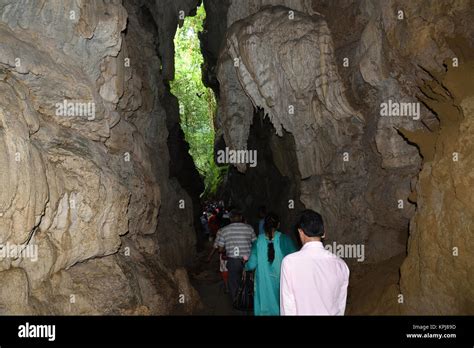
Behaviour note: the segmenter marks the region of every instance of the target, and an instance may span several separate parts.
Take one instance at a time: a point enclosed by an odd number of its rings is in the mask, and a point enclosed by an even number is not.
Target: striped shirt
[[[253,228],[249,225],[242,223],[232,223],[226,226],[221,229],[217,235],[215,243],[218,247],[223,247],[226,251],[226,255],[231,258],[242,258],[246,256],[248,257],[250,254],[252,242],[256,240],[256,236]]]

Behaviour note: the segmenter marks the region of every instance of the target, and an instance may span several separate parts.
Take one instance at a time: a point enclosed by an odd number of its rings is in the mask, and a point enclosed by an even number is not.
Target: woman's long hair
[[[274,234],[276,230],[279,226],[280,222],[279,216],[273,213],[269,213],[265,218],[264,223],[264,227],[265,233],[269,240],[268,247],[268,262],[273,263],[275,256],[275,251],[273,243],[273,240]]]

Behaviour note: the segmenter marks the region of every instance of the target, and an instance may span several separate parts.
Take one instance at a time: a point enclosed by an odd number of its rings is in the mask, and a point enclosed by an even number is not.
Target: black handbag
[[[234,300],[233,307],[238,310],[245,311],[252,311],[254,307],[254,272],[249,272],[243,271],[241,285]]]

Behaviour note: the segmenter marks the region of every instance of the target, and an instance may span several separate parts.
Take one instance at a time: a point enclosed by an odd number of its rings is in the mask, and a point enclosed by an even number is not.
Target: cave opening
[[[213,90],[203,84],[202,67],[204,60],[201,50],[200,36],[203,30],[206,12],[203,4],[197,7],[195,16],[186,16],[181,24],[177,29],[174,39],[175,55],[175,79],[170,82],[171,92],[179,100],[179,121],[186,141],[189,145],[189,151],[195,166],[204,182],[204,190],[201,194],[201,198],[215,197],[219,187],[227,170],[227,166],[217,166],[214,159],[214,145],[215,137],[214,120],[217,109],[217,103]]]

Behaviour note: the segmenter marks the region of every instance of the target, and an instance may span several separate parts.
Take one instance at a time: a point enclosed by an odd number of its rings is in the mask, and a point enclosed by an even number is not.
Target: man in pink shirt
[[[344,315],[349,277],[349,269],[343,260],[324,248],[321,239],[325,237],[324,227],[322,217],[317,213],[311,210],[305,210],[301,215],[297,228],[303,246],[301,250],[285,257],[282,262],[280,285],[280,307],[281,315]]]

